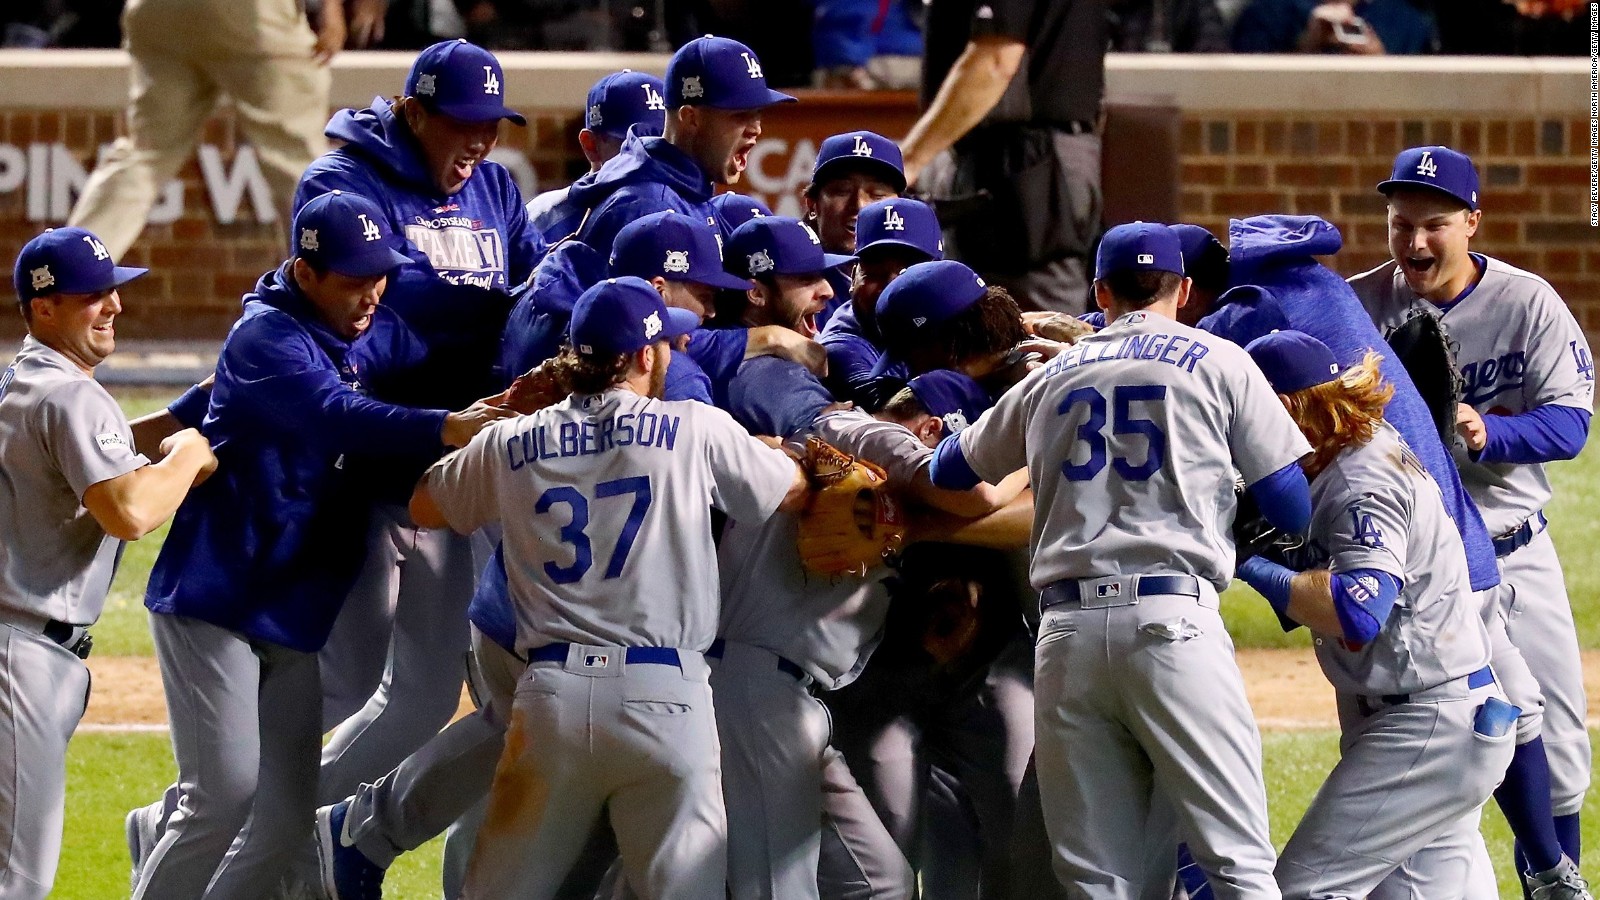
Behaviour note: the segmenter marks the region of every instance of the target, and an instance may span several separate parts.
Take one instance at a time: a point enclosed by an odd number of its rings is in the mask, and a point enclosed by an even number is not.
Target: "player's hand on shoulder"
[[[179,454],[194,454],[200,461],[199,467],[191,487],[197,487],[210,477],[216,470],[218,463],[207,438],[194,428],[186,428],[173,433],[162,440],[159,446],[159,453],[163,459]]]
[[[1469,450],[1475,453],[1483,450],[1486,445],[1487,435],[1483,418],[1472,406],[1460,402],[1457,409],[1456,428],[1457,432],[1464,440]]]
[[[479,432],[492,423],[501,419],[518,415],[516,410],[491,403],[498,398],[492,397],[476,402],[465,409],[447,414],[441,430],[441,441],[447,446],[458,448],[463,447]]]
[[[1091,324],[1076,317],[1064,313],[1047,311],[1029,311],[1022,313],[1024,328],[1030,335],[1069,345],[1083,337],[1094,333],[1097,329]]]
[[[827,373],[827,353],[825,348],[817,341],[783,326],[769,325],[752,328],[747,356],[771,355],[801,365],[819,377],[825,377]]]
[[[520,415],[528,415],[554,404],[564,398],[566,393],[545,365],[541,364],[515,379],[508,390],[482,401],[490,405],[508,408]]]

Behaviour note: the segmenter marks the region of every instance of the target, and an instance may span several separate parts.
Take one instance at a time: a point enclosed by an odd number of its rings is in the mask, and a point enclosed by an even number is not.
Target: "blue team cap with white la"
[[[1163,271],[1183,275],[1185,270],[1181,243],[1177,234],[1165,224],[1136,221],[1114,227],[1105,233],[1096,252],[1095,281],[1125,272]]]
[[[818,273],[855,260],[854,256],[825,253],[815,231],[798,219],[784,216],[768,216],[751,220],[734,231],[727,241],[726,265],[729,271],[750,278],[766,275],[804,275]]]
[[[666,306],[656,289],[641,278],[627,276],[604,280],[585,291],[575,303],[568,329],[568,339],[575,351],[582,356],[604,357],[633,352],[658,341],[666,341],[692,332],[699,324],[699,317],[690,311]]]
[[[1476,169],[1469,156],[1445,146],[1434,145],[1407,149],[1400,152],[1395,159],[1391,177],[1377,186],[1378,190],[1386,195],[1403,186],[1420,186],[1441,192],[1460,202],[1470,210],[1478,209],[1479,178]]]
[[[929,204],[907,198],[888,198],[868,205],[859,211],[856,224],[857,256],[863,255],[873,249],[889,247],[905,247],[921,253],[930,260],[942,260],[944,255],[942,232],[934,210]]]
[[[589,90],[585,104],[585,126],[588,130],[616,139],[622,139],[632,130],[637,136],[660,136],[664,129],[666,110],[664,81],[652,75],[626,69],[602,77]]]
[[[318,196],[307,202],[295,215],[292,228],[294,257],[303,259],[314,268],[356,278],[365,278],[384,274],[411,261],[401,252],[404,242],[391,231],[381,209],[372,201],[357,194],[335,190]]]
[[[925,373],[910,380],[907,385],[922,407],[943,422],[946,434],[957,434],[976,421],[992,404],[988,394],[971,376],[952,370],[940,369]]]
[[[1332,352],[1324,343],[1312,335],[1297,330],[1281,330],[1269,333],[1250,342],[1245,348],[1261,370],[1276,393],[1289,394],[1335,380],[1341,371]]]
[[[862,130],[835,135],[825,138],[818,150],[811,180],[812,185],[819,186],[832,179],[852,171],[867,172],[880,179],[898,193],[906,188],[902,153],[897,143],[888,138],[870,131]]]
[[[522,115],[506,107],[503,102],[504,74],[498,59],[490,51],[461,39],[438,42],[422,50],[414,62],[406,80],[404,92],[429,109],[469,123],[508,119],[519,125],[527,125]]]
[[[620,230],[614,240],[609,263],[611,276],[634,276],[645,279],[659,276],[671,281],[693,282],[720,288],[743,290],[749,287],[749,282],[725,271],[716,231],[705,221],[671,210],[651,214],[631,222]]]
[[[682,106],[700,106],[728,110],[758,109],[780,103],[795,102],[797,98],[769,89],[758,57],[749,47],[735,40],[707,35],[688,42],[673,55],[666,69],[667,105],[671,110]]]
[[[124,284],[147,273],[147,268],[117,266],[99,238],[81,227],[64,227],[48,230],[29,241],[21,250],[14,269],[14,284],[19,300],[25,304],[35,298],[57,294],[95,294]]]
[[[758,198],[734,192],[726,192],[714,196],[710,202],[723,222],[726,230],[730,233],[753,219],[772,216],[773,212],[767,204]]]

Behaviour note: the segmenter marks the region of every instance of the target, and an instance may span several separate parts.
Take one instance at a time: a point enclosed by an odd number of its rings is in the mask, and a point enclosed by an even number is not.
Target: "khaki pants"
[[[302,172],[328,146],[322,131],[327,121],[331,75],[311,57],[315,38],[295,0],[131,0],[122,17],[125,45],[132,58],[127,134],[116,141],[106,159],[91,174],[68,222],[98,234],[114,258],[120,259],[140,234],[162,184],[173,177],[195,147],[202,128],[224,94],[233,101],[243,136],[253,147],[283,218]]]

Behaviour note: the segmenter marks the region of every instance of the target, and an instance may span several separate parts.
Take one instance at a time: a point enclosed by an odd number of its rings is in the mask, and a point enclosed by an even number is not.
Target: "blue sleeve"
[[[713,405],[711,393],[711,381],[705,372],[688,355],[675,352],[670,357],[664,385],[663,400],[691,400]]]
[[[703,371],[713,382],[726,383],[734,377],[744,359],[749,339],[749,328],[699,328],[691,334],[686,353]]]
[[[483,635],[508,652],[515,654],[516,632],[515,614],[510,595],[508,579],[503,560],[503,545],[497,544],[478,581],[468,607],[468,618]]]
[[[1310,524],[1312,507],[1308,481],[1298,462],[1294,462],[1250,485],[1248,489],[1256,501],[1265,519],[1274,526],[1292,534],[1304,534]]]
[[[1294,570],[1260,556],[1251,556],[1238,566],[1236,574],[1265,598],[1277,616],[1282,629],[1287,633],[1301,626],[1288,616]]]
[[[1334,574],[1331,581],[1331,591],[1334,608],[1346,641],[1358,647],[1372,641],[1381,630],[1397,600],[1402,584],[1393,574],[1375,569],[1356,569]]]
[[[210,403],[211,391],[194,384],[168,406],[167,411],[185,428],[198,428],[203,421]]]
[[[879,2],[875,0],[819,0],[815,9],[812,40],[816,68],[828,68],[844,66],[864,66],[874,55],[875,47],[871,27],[879,12]]]
[[[786,438],[808,429],[821,411],[834,401],[814,374],[798,364],[774,357],[758,357],[745,362],[729,385],[728,412],[752,434]]]
[[[935,486],[943,489],[960,491],[971,490],[983,481],[972,468],[966,459],[961,448],[958,434],[951,434],[944,438],[937,447],[930,463],[930,479]]]
[[[1527,464],[1574,459],[1581,451],[1588,437],[1591,413],[1577,408],[1557,405],[1547,405],[1516,415],[1483,415],[1487,444],[1477,455],[1478,462]]]
[[[870,411],[878,409],[906,384],[902,378],[876,377],[872,374],[882,354],[880,350],[864,337],[852,334],[840,334],[824,342],[828,360],[827,384],[837,397],[854,402],[859,407]]]
[[[510,173],[502,170],[501,192],[505,209],[504,232],[506,243],[507,280],[511,286],[520,285],[528,279],[547,249],[542,238],[531,225],[520,191]]]
[[[442,447],[440,434],[447,412],[398,406],[371,399],[342,381],[324,354],[302,333],[264,325],[238,329],[225,344],[215,392],[231,406],[242,405],[263,424],[285,430],[317,434],[338,451],[391,455],[435,453]]]
[[[1083,321],[1098,329],[1104,328],[1107,324],[1106,319],[1106,313],[1102,310],[1095,310],[1078,316],[1079,320]]]

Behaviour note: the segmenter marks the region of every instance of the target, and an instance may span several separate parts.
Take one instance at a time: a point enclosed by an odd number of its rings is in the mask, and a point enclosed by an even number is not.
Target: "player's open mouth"
[[[465,181],[471,177],[479,160],[477,157],[463,157],[457,159],[454,164],[453,169],[454,175],[460,180]]]
[[[114,334],[114,326],[112,321],[108,321],[104,323],[91,326],[94,331],[105,334]]]
[[[733,165],[736,172],[741,173],[745,171],[748,165],[749,156],[754,148],[755,144],[748,144],[737,149],[732,158]]]
[[[816,312],[806,314],[802,317],[799,323],[801,333],[809,337],[813,337],[818,333],[816,316]]]
[[[1419,273],[1429,271],[1436,262],[1436,258],[1409,257],[1404,261],[1407,267]]]

